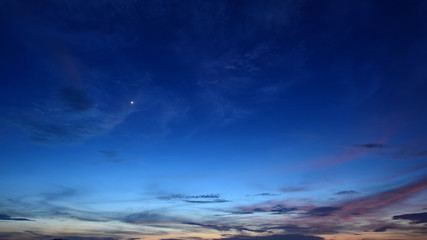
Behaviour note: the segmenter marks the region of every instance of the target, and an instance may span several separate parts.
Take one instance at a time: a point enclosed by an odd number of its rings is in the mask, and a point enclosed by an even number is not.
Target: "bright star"
[[[130,101],[130,104],[134,104],[134,101]]]

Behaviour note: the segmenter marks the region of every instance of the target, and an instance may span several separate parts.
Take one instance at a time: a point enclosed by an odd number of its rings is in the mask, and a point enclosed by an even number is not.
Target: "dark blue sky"
[[[427,1],[301,1],[107,1],[0,1],[0,201],[0,239],[52,239],[58,237],[70,239],[185,239],[316,240],[405,239],[420,240],[426,235],[427,183]]]

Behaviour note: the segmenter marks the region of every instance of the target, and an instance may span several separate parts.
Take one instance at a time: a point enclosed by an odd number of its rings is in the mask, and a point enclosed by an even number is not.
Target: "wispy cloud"
[[[111,151],[99,150],[101,151],[97,151],[101,154],[106,158],[109,159],[114,159],[118,156],[118,152],[116,151]]]
[[[318,207],[310,210],[306,213],[307,215],[321,217],[328,216],[342,209],[338,207]]]
[[[276,239],[283,240],[324,240],[324,238],[320,237],[307,235],[297,234],[284,234],[280,235],[276,235],[258,236],[249,236],[239,235],[231,237],[221,238],[223,240],[278,240]]]
[[[145,212],[133,213],[120,218],[120,221],[127,223],[137,224],[146,223],[153,223],[165,220],[165,216],[157,213],[152,213],[147,211]]]
[[[388,229],[392,229],[395,227],[391,225],[387,225],[385,226],[384,226],[374,229],[373,232],[384,232],[388,230]]]
[[[158,197],[158,199],[165,200],[178,200],[183,201],[189,203],[202,203],[200,204],[207,203],[220,203],[229,202],[228,200],[222,199],[221,198],[220,194],[212,194],[192,195],[176,194],[172,194],[170,195],[162,196]]]
[[[336,213],[343,216],[350,216],[356,213],[362,214],[379,209],[387,207],[393,204],[398,203],[413,196],[415,194],[427,189],[427,179],[424,178],[414,182],[395,188],[391,190],[359,198],[345,203],[340,205],[341,210]]]
[[[115,240],[124,239],[121,237],[116,237],[106,236],[109,234],[98,234],[98,236],[93,235],[95,234],[87,233],[80,233],[64,234],[52,235],[41,233],[36,231],[32,231],[26,230],[28,231],[20,232],[14,232],[4,233],[0,234],[0,238],[2,239],[21,240],[34,240],[32,239],[55,240]]]
[[[400,220],[398,219],[406,220],[410,220],[412,224],[427,223],[427,212],[422,212],[424,213],[416,213],[400,215],[393,216],[393,220]]]
[[[280,214],[285,214],[298,210],[298,208],[292,207],[286,207],[280,204],[276,204],[278,205],[270,206],[260,206],[252,207],[238,208],[237,210],[230,212],[233,214],[248,214],[261,213]]]
[[[229,202],[229,200],[222,199],[206,200],[190,200],[186,199],[188,200],[184,200],[185,202],[190,203],[203,203],[201,204],[206,203],[222,203]]]
[[[400,147],[399,151],[394,154],[394,159],[398,160],[405,159],[418,158],[422,158],[427,157],[427,141],[426,137],[422,137],[422,138],[411,141],[407,143]]]
[[[84,236],[82,233],[82,236],[73,236],[67,235],[63,237],[64,239],[65,240],[119,240],[122,238],[120,237],[96,237]]]
[[[37,103],[30,109],[10,109],[9,114],[4,120],[8,123],[19,127],[30,134],[30,137],[33,142],[44,143],[50,143],[54,142],[59,143],[75,142],[83,138],[103,134],[110,130],[125,119],[132,111],[131,109],[110,113],[100,110],[97,105],[92,102],[84,91],[75,87],[67,87],[66,90],[60,89],[58,93],[59,96],[54,96],[42,103]]]
[[[401,159],[416,158],[420,158],[427,157],[427,150],[413,149],[408,149],[406,148],[402,150],[395,156],[394,155],[394,159]]]
[[[78,111],[80,112],[88,110],[95,106],[95,105],[94,101],[90,99],[86,92],[83,91],[75,87],[71,86],[67,86],[60,89],[58,93],[59,98],[65,106],[67,108],[64,110],[73,111]]]
[[[295,206],[279,207],[284,201],[270,201],[246,207],[239,207],[229,213],[240,215],[261,213],[260,214],[270,213],[271,214],[289,214],[283,224],[269,223],[271,224],[258,228],[265,231],[278,230],[282,230],[288,233],[323,234],[334,234],[345,231],[365,231],[382,232],[391,229],[400,229],[403,231],[420,231],[420,229],[415,227],[410,229],[404,226],[398,224],[394,224],[389,221],[380,221],[375,217],[380,212],[385,213],[398,204],[403,204],[405,200],[415,197],[427,189],[427,184],[426,179],[421,179],[396,187],[390,190],[365,196],[359,197],[359,193],[352,191],[343,191],[335,193],[340,194],[348,195],[349,200],[337,200],[328,206],[313,206],[309,204],[304,204]],[[393,219],[398,220],[409,220],[413,223],[425,223],[426,213],[417,213],[394,216]],[[364,219],[365,221],[372,222],[370,226],[365,226],[362,230],[345,224],[336,224],[336,222],[351,221],[355,219]]]
[[[120,163],[134,160],[138,160],[140,158],[130,158],[122,157],[119,153],[118,151],[106,150],[101,150],[97,152],[102,155],[104,159],[100,161],[91,163],[93,164],[112,163]]]
[[[359,192],[351,190],[347,190],[343,191],[340,191],[333,194],[340,195],[348,195],[359,194]]]
[[[275,193],[271,193],[266,192],[262,193],[254,194],[254,196],[266,196],[264,197],[273,196],[279,196],[280,194]]]
[[[299,192],[311,190],[309,187],[282,187],[280,190],[285,193],[288,193]]]
[[[371,149],[380,148],[384,148],[385,146],[384,144],[380,143],[368,143],[366,144],[357,144],[352,146],[356,147],[365,148]]]
[[[162,196],[157,198],[164,200],[177,199],[217,199],[221,197],[220,194],[211,194],[193,195],[175,194],[170,194],[172,195]]]
[[[184,224],[198,226],[206,228],[208,228],[220,231],[229,231],[233,228],[231,226],[223,225],[210,224],[206,224],[191,222],[181,222]]]
[[[264,230],[255,230],[247,228],[247,227],[235,225],[214,224],[209,224],[190,222],[181,222],[184,224],[188,225],[199,226],[204,228],[213,229],[222,232],[227,231],[236,230],[240,232],[244,231],[255,232],[264,232]]]
[[[12,217],[8,215],[4,214],[0,214],[0,221],[32,221],[32,220],[25,218],[16,217]]]

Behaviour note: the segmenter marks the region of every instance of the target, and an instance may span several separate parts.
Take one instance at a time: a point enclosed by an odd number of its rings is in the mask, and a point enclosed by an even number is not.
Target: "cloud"
[[[212,200],[184,200],[185,202],[190,203],[220,203],[229,202],[229,200],[221,199],[216,199]]]
[[[298,210],[297,208],[292,208],[294,207],[288,208],[290,207],[285,207],[279,204],[280,205],[277,205],[270,209],[269,211],[274,214],[283,214]]]
[[[311,189],[307,187],[306,187],[284,187],[280,189],[282,192],[289,193],[296,192],[307,191]]]
[[[59,219],[67,219],[99,223],[112,222],[119,222],[138,225],[142,224],[170,222],[180,222],[182,219],[169,215],[164,211],[160,212],[152,211],[131,212],[96,210],[87,210],[76,207],[64,206],[62,201],[56,201],[65,198],[69,199],[70,198],[65,196],[74,196],[74,194],[65,193],[57,192],[59,193],[45,194],[41,195],[40,201],[4,200],[0,200],[0,205],[7,209],[13,209],[13,215],[21,216],[22,215],[28,216],[34,219],[42,218]],[[16,218],[12,218],[5,214],[1,215],[5,220],[19,220]],[[112,232],[115,230],[111,230],[111,234],[120,234],[120,232]],[[145,236],[152,233],[144,232]],[[103,229],[101,233],[107,233]]]
[[[123,121],[133,110],[129,108],[125,108],[121,110],[104,111],[99,108],[99,106],[87,100],[82,90],[67,87],[66,90],[62,89],[55,95],[47,98],[41,103],[34,103],[30,109],[23,109],[17,108],[7,110],[8,115],[3,118],[5,122],[11,125],[16,126],[29,133],[31,141],[38,143],[66,143],[75,142],[87,137],[99,135],[107,132]]]
[[[69,199],[70,198],[78,195],[79,193],[79,191],[75,189],[67,187],[61,187],[58,190],[45,193],[42,194],[44,198],[44,201],[48,201],[65,199],[65,198]]]
[[[254,196],[278,196],[281,194],[271,193],[266,192],[262,193],[254,194]]]
[[[265,74],[265,70],[274,66],[280,66],[283,62],[287,62],[286,58],[296,58],[287,52],[277,53],[284,50],[276,48],[274,43],[261,43],[244,52],[237,51],[232,48],[220,55],[216,58],[202,61],[200,65],[198,80],[197,84],[200,89],[200,97],[204,103],[208,105],[211,110],[210,117],[215,120],[228,124],[233,122],[253,115],[258,110],[254,107],[259,104],[268,102],[279,97],[292,86],[297,82],[291,77],[286,78],[286,80],[276,81],[270,77],[261,77]],[[295,64],[294,61],[290,61],[286,64]],[[242,100],[247,103],[242,105]],[[264,79],[264,81],[259,80]]]
[[[216,199],[220,198],[220,194],[211,194],[193,195],[175,194],[170,194],[172,195],[158,197],[158,198],[163,200],[180,199]]]
[[[384,232],[388,230],[389,229],[394,228],[394,227],[390,225],[385,225],[387,226],[383,226],[375,229],[373,232]]]
[[[411,141],[403,146],[399,152],[395,154],[394,159],[405,159],[418,158],[422,158],[427,157],[427,151],[426,147],[427,143],[427,139],[425,138],[415,140]]]
[[[261,208],[252,208],[254,209],[249,209],[234,211],[231,212],[231,214],[251,214],[263,212],[265,212],[267,211]]]
[[[202,12],[209,8],[208,14],[216,13],[207,25],[213,27],[212,31],[216,31],[215,37],[206,41],[183,40],[176,49],[187,52],[202,52],[188,57],[196,60],[194,64],[198,67],[197,80],[197,85],[200,89],[200,100],[211,110],[208,117],[225,125],[229,124],[252,115],[257,111],[256,104],[278,97],[296,83],[293,73],[299,71],[305,62],[301,42],[296,43],[290,42],[291,48],[280,48],[274,39],[261,39],[242,48],[238,48],[242,40],[251,39],[252,35],[258,32],[272,31],[279,35],[283,33],[283,27],[287,26],[290,21],[297,20],[299,10],[303,5],[297,1],[287,1],[271,3],[258,3],[249,1],[239,5],[239,11],[242,15],[238,19],[233,15],[236,5],[223,2],[214,6],[204,6]],[[289,73],[279,79],[268,74],[266,69],[287,66]],[[207,49],[215,49],[215,53],[209,52],[207,56],[203,55]],[[206,30],[206,26],[201,27],[197,27]],[[193,44],[196,42],[202,42],[202,44]],[[205,20],[206,16],[199,16]],[[239,38],[245,35],[244,39]],[[230,35],[231,31],[235,34]],[[260,11],[264,13],[259,15]]]
[[[174,194],[170,194],[172,195],[162,196],[158,197],[158,199],[165,200],[180,200],[189,203],[221,203],[228,202],[230,201],[224,199],[220,199],[220,194],[210,194],[194,195]],[[207,199],[212,199],[210,200],[205,200]]]
[[[290,222],[286,222],[282,225],[273,224],[259,229],[266,231],[282,230],[288,233],[321,234],[333,234],[341,232],[345,229],[350,230],[355,229],[344,224],[337,225],[336,222],[349,222],[354,218],[371,219],[384,210],[396,204],[402,204],[403,201],[426,189],[427,189],[427,179],[419,179],[419,180],[394,188],[390,190],[348,200],[324,207],[300,206],[296,207],[290,206],[284,207],[280,207],[279,201],[271,201],[253,206],[241,208],[230,212],[232,214],[238,214],[242,215],[247,214],[264,213],[268,213],[272,214],[277,213],[284,214],[296,212],[296,214],[289,215]],[[385,231],[391,228],[397,228],[392,224],[384,223],[380,225],[376,221],[362,231],[372,231],[372,224],[376,231]],[[393,219],[407,219],[416,222],[425,222],[423,213],[418,215],[407,215],[397,216]],[[353,191],[343,191],[337,193],[354,195]]]
[[[399,159],[416,158],[420,158],[427,157],[427,150],[413,149],[404,149],[393,158],[395,159]]]
[[[233,214],[245,214],[262,213],[266,212],[272,214],[285,214],[299,209],[292,207],[285,207],[280,204],[278,204],[271,207],[259,207],[247,208],[239,209],[241,210],[230,212]]]
[[[141,74],[143,79],[147,78],[147,73],[128,67],[107,68],[106,66],[93,66],[89,64],[85,64],[84,59],[74,59],[79,67],[78,71],[86,77],[83,85],[80,79],[75,79],[72,85],[60,83],[60,86],[52,87],[51,93],[45,89],[43,93],[43,99],[37,99],[25,106],[2,108],[0,110],[5,113],[0,116],[0,120],[10,126],[18,127],[29,135],[31,141],[38,144],[74,143],[92,137],[108,133],[125,120],[132,114],[145,113],[138,116],[142,118],[132,129],[141,136],[149,139],[162,138],[169,133],[171,123],[182,119],[189,108],[188,104],[182,101],[183,97],[179,92],[168,90],[164,87],[149,83],[148,80],[140,80],[148,83],[144,85],[138,80]],[[55,59],[51,60],[44,64],[55,69]],[[56,74],[60,77],[64,75],[63,70],[59,69]],[[130,100],[136,101],[133,105],[129,104]],[[136,72],[134,75],[126,72]],[[126,79],[119,82],[116,79]]]
[[[125,235],[134,234],[134,235],[138,234],[142,234],[141,232],[137,231],[133,231],[117,230],[103,230],[102,232],[106,234],[116,234],[114,235],[120,234]]]
[[[118,156],[118,152],[116,151],[105,151],[99,150],[101,151],[97,151],[101,154],[106,158],[109,159],[114,159]]]
[[[119,220],[117,221],[123,220],[119,216],[123,216],[123,213],[116,213],[100,211],[95,211],[85,210],[73,207],[65,203],[73,203],[73,200],[81,200],[81,192],[68,188],[64,188],[57,191],[45,193],[40,193],[37,197],[37,201],[32,200],[30,201],[24,197],[20,199],[10,199],[0,200],[0,205],[7,209],[14,209],[9,214],[31,217],[33,219],[45,218],[60,219],[69,219],[93,222],[105,222]]]
[[[422,150],[424,151],[419,151],[413,154],[414,157],[427,157],[427,150]]]
[[[64,236],[64,240],[118,240],[122,238],[105,237],[91,237],[83,236],[85,237],[81,236]]]
[[[404,220],[408,220],[412,221],[409,223],[414,224],[423,223],[427,223],[427,212],[422,212],[424,213],[417,213],[409,214],[399,215],[393,216],[393,220],[403,219]]]
[[[339,165],[359,157],[363,154],[371,150],[370,148],[359,148],[355,149],[351,150],[353,151],[349,151],[342,153],[336,154],[336,155],[321,159],[306,165],[307,166],[311,168],[327,167],[332,166]]]
[[[183,224],[199,226],[201,227],[213,229],[220,231],[228,231],[232,229],[232,227],[225,225],[208,224],[197,223],[193,222],[182,222]]]
[[[340,195],[348,195],[359,194],[359,192],[351,190],[348,190],[344,191],[340,191],[333,194]]]
[[[242,231],[259,232],[263,232],[266,230],[255,230],[249,229],[243,226],[235,226],[215,224],[207,224],[191,222],[181,222],[184,224],[198,226],[205,228],[213,229],[219,231],[223,232],[225,231],[236,230],[241,232]]]
[[[357,144],[352,146],[357,147],[366,148],[368,149],[383,148],[385,145],[381,143],[369,143],[367,144]]]
[[[298,234],[285,234],[281,235],[277,235],[261,236],[247,236],[239,235],[231,237],[225,238],[221,238],[221,240],[324,240],[324,238],[315,236],[304,235]]]
[[[72,86],[67,86],[69,87],[64,87],[59,90],[59,96],[60,100],[64,103],[69,111],[85,111],[95,106],[95,104],[88,96],[85,92],[77,88]]]
[[[120,156],[119,152],[115,151],[114,151],[101,150],[97,152],[99,153],[103,156],[104,160],[96,162],[92,162],[92,164],[113,163],[118,163],[135,160],[139,160],[141,158],[124,158]]]
[[[159,239],[162,240],[205,240],[204,238],[198,237],[182,237],[180,238],[173,238]]]
[[[306,227],[301,227],[297,225],[293,224],[287,224],[278,226],[270,227],[267,229],[277,229],[284,230],[288,233],[308,233],[313,229]]]
[[[165,216],[159,214],[147,212],[142,212],[138,213],[135,213],[127,215],[124,217],[117,219],[118,220],[127,223],[137,224],[144,223],[150,223],[157,222],[161,221],[165,219]]]
[[[423,178],[414,182],[395,188],[391,190],[371,195],[346,202],[340,205],[341,210],[338,212],[342,216],[355,216],[354,213],[364,214],[364,213],[380,209],[391,205],[396,203],[400,203],[401,201],[411,197],[415,194],[426,189],[427,189],[427,178]]]
[[[108,237],[104,236],[95,236],[91,234],[83,233],[75,233],[72,235],[66,235],[62,234],[58,235],[51,235],[43,234],[33,231],[27,231],[29,230],[22,232],[6,232],[0,233],[0,239],[27,240],[39,239],[50,240],[118,240],[123,238]]]
[[[0,214],[0,221],[34,221],[26,218],[20,218],[12,217],[8,215],[4,214]]]
[[[342,209],[338,207],[317,207],[319,208],[314,208],[307,212],[306,214],[313,216],[317,216],[321,217],[328,216]]]

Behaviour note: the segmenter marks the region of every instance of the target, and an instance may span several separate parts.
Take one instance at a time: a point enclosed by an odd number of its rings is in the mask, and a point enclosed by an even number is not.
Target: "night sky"
[[[138,240],[423,240],[427,234],[427,1],[343,0],[270,1],[172,0],[36,0],[2,0],[0,7],[0,239]]]

